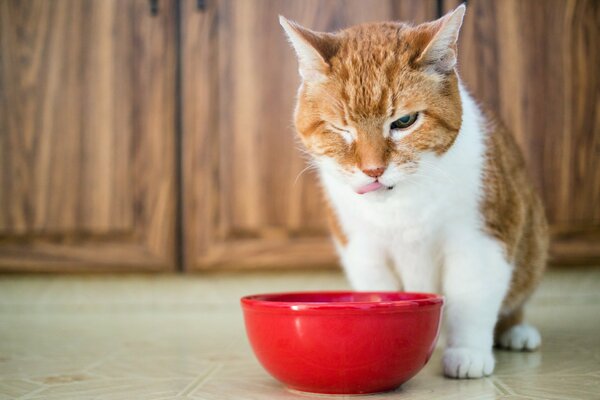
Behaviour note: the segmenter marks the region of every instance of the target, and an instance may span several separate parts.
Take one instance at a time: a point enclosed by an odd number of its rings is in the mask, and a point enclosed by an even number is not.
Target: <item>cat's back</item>
[[[526,162],[513,134],[489,112],[487,112],[485,128],[486,132],[486,147],[483,171],[483,200],[481,206],[481,211],[485,221],[485,230],[492,236],[500,240],[504,245],[508,261],[514,265],[515,269],[512,286],[509,294],[505,300],[506,304],[517,304],[522,302],[536,286],[541,278],[546,263],[548,243],[548,227],[542,203],[528,174]]]

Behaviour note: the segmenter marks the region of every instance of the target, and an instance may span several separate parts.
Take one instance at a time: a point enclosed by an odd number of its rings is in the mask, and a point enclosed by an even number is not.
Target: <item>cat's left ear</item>
[[[330,69],[329,62],[339,49],[339,42],[337,36],[334,34],[323,32],[317,32],[303,27],[296,23],[291,21],[280,15],[279,18],[280,23],[286,33],[288,38],[296,52],[299,62],[299,70],[300,74],[305,81],[317,81],[325,79]]]
[[[418,65],[428,69],[432,69],[436,72],[443,73],[450,73],[454,68],[457,61],[457,44],[459,32],[466,9],[463,3],[453,11],[433,22],[422,25],[425,32],[430,39],[424,49],[420,54],[416,61]]]

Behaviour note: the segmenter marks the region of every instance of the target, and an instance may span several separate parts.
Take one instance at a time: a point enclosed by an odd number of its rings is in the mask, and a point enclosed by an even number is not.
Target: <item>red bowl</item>
[[[434,294],[393,292],[297,292],[248,296],[241,299],[248,338],[259,361],[270,374],[293,390],[327,394],[363,394],[387,391],[395,389],[419,372],[428,361],[433,351],[439,330],[443,297]]]

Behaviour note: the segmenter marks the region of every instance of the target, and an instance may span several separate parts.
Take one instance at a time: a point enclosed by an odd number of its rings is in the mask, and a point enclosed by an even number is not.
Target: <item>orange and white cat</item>
[[[405,290],[443,293],[446,299],[447,346],[443,358],[445,375],[457,378],[476,378],[491,374],[494,368],[493,345],[515,350],[534,350],[542,343],[538,331],[523,322],[523,306],[541,278],[546,260],[548,234],[543,208],[528,179],[523,159],[511,135],[489,116],[485,115],[465,89],[456,72],[458,34],[466,10],[460,7],[436,21],[415,26],[397,22],[363,24],[333,33],[316,32],[280,17],[280,22],[297,54],[302,82],[298,94],[295,123],[301,139],[316,164],[330,210],[330,224],[345,273],[355,290]]]

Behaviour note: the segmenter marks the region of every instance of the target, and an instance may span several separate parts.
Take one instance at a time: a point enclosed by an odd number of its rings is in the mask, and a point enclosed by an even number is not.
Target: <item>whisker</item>
[[[311,163],[310,162],[308,166],[307,166],[298,173],[294,181],[294,186],[296,185],[299,179],[303,173],[307,171],[312,169],[316,170],[317,168],[317,166],[315,164]]]
[[[406,177],[406,182],[407,182],[413,185],[416,185],[418,188],[426,190],[430,188],[421,180],[417,179],[410,179],[413,178],[426,178],[426,176],[418,175],[420,174],[412,173],[407,179]]]
[[[440,174],[445,178],[449,179],[452,183],[456,183],[455,177],[451,174],[435,165],[434,163],[427,161],[421,159],[420,161],[419,159],[419,163],[425,166],[430,168],[434,172],[436,172]]]

